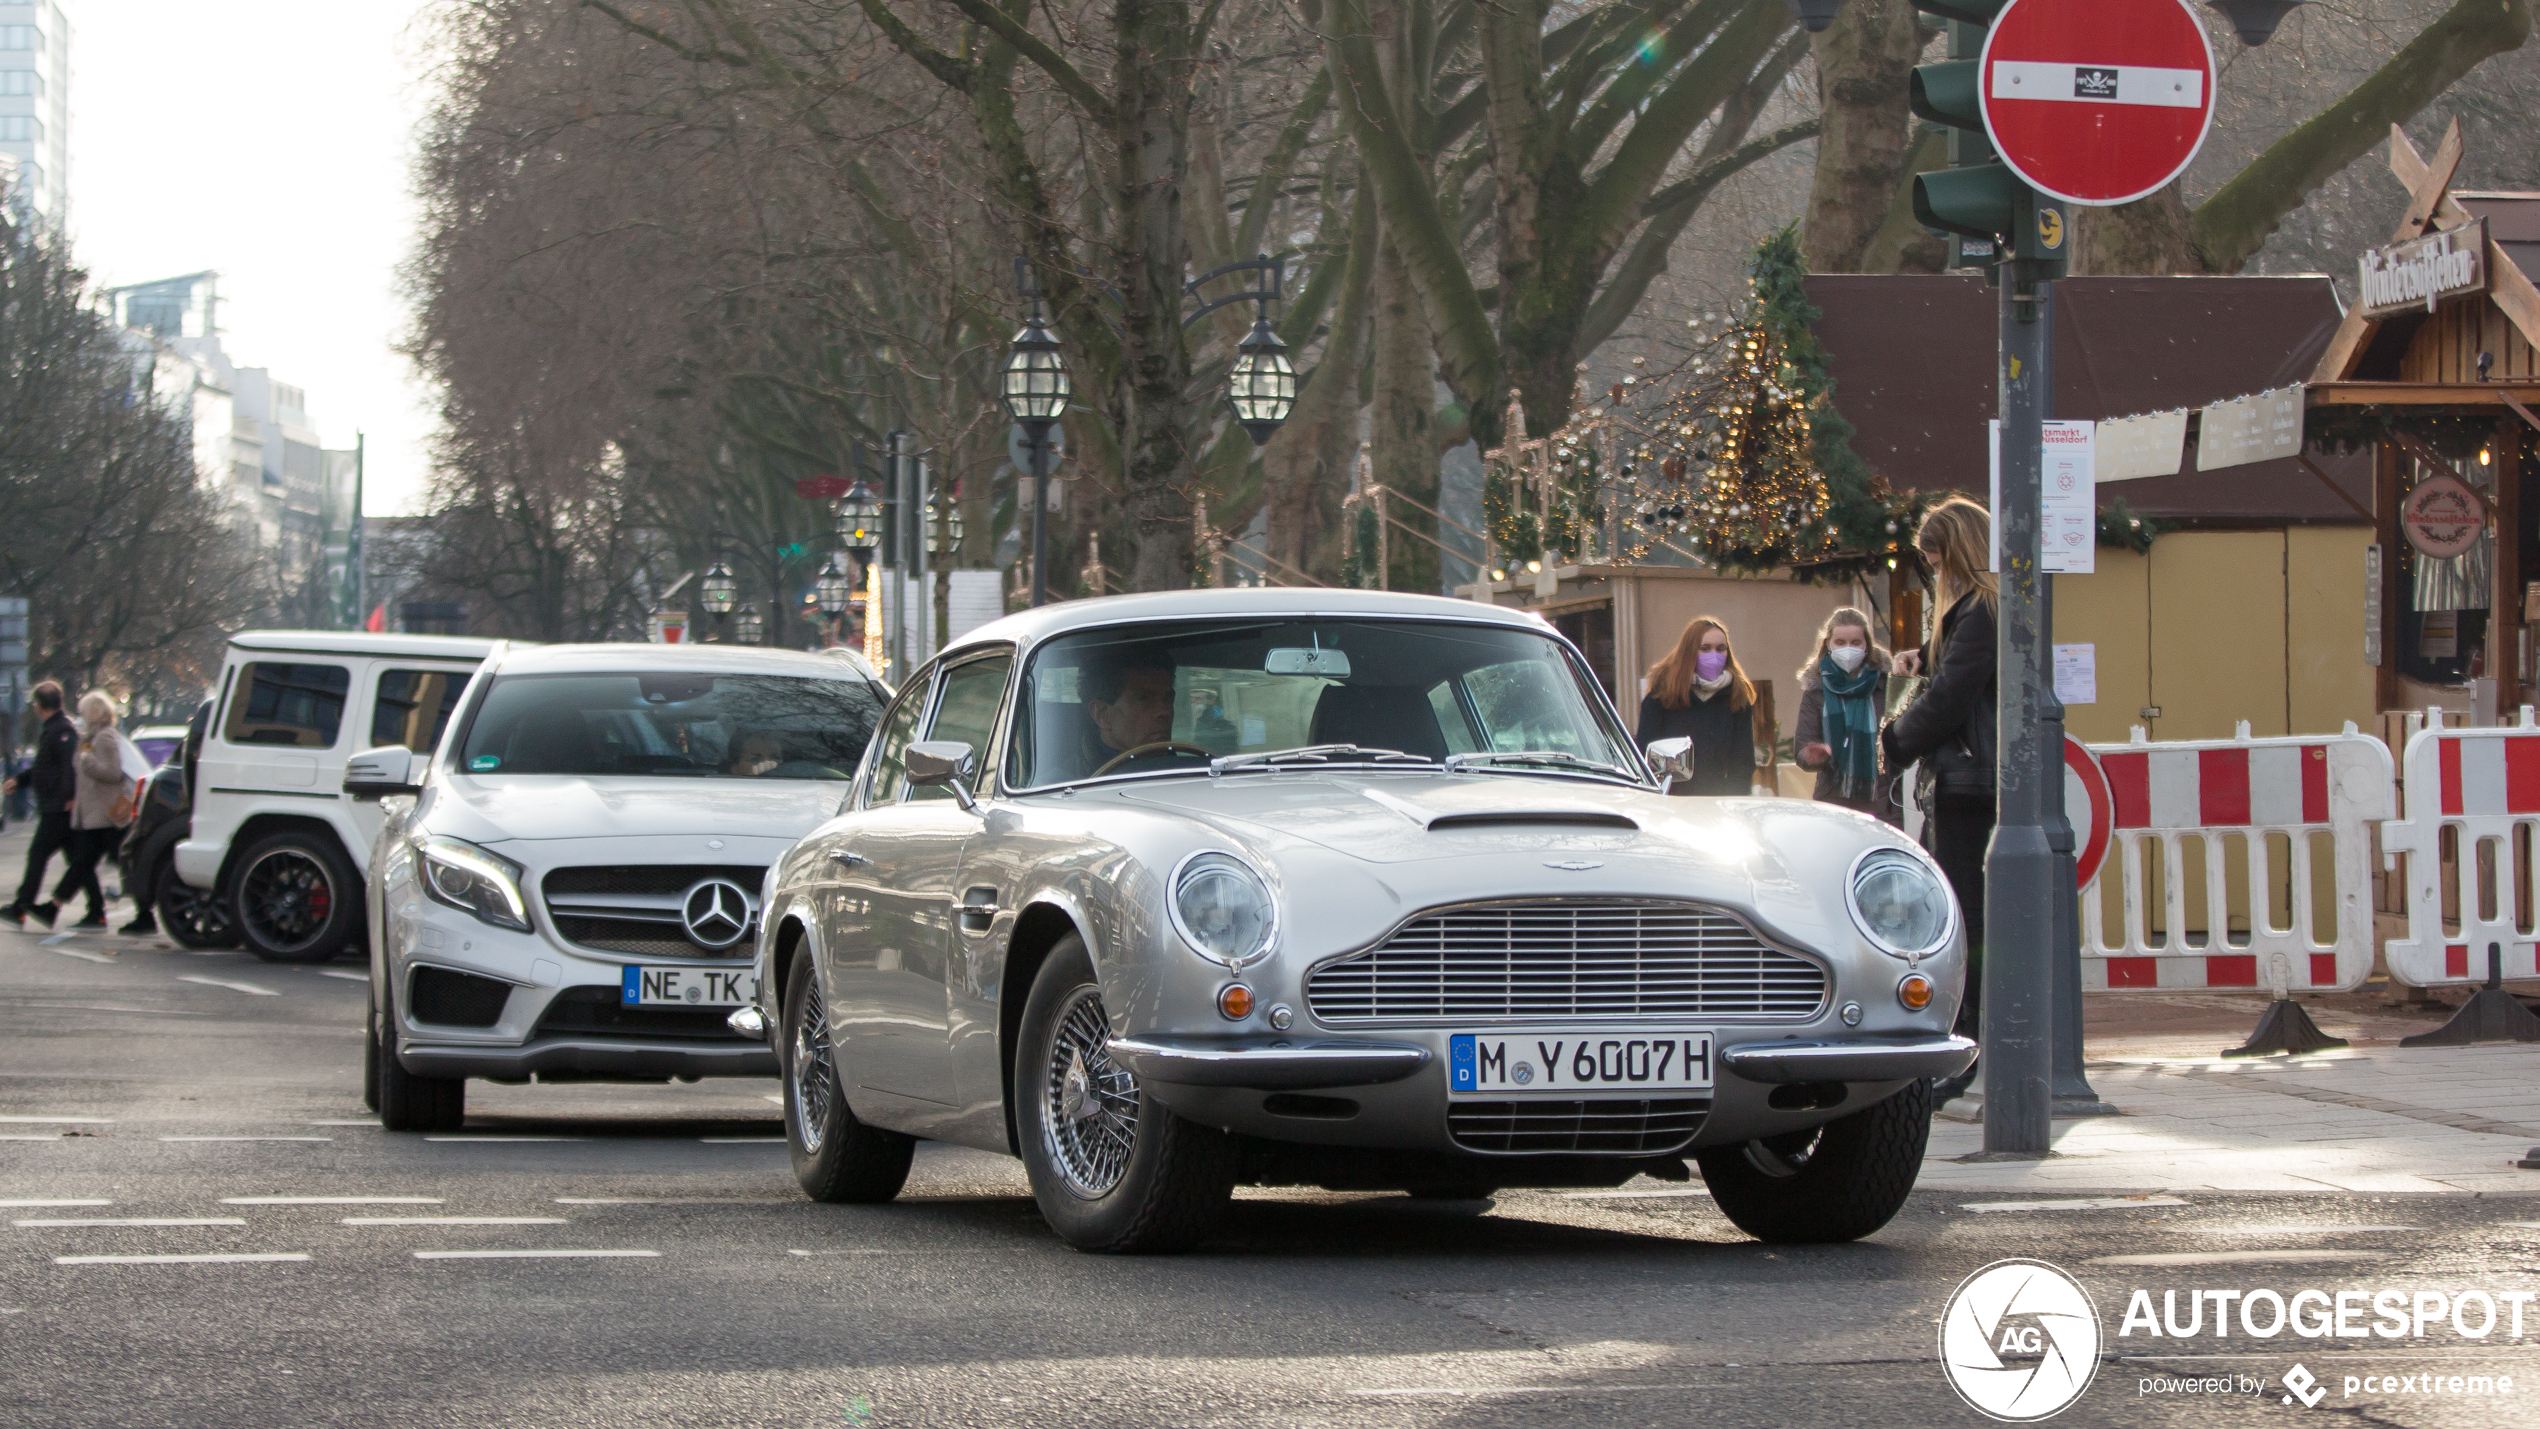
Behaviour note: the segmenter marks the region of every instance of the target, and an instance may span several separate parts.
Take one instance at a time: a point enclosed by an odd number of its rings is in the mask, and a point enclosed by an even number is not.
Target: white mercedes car
[[[468,1077],[510,1082],[775,1076],[775,1053],[726,1026],[728,1013],[755,1000],[751,960],[765,875],[798,838],[836,813],[890,692],[860,660],[730,646],[494,646],[434,751],[384,747],[352,756],[343,781],[349,795],[388,801],[367,873],[372,981],[365,1098],[391,1130],[445,1130],[461,1125]]]

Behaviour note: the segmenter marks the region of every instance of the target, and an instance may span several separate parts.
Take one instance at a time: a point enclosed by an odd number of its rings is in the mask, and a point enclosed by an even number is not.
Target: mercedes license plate
[[[709,968],[628,966],[623,969],[622,1004],[628,1006],[740,1007],[755,1000],[756,975],[746,968],[728,970]]]
[[[1450,1040],[1450,1094],[1455,1096],[1504,1097],[1514,1095],[1706,1090],[1713,1086],[1712,1034],[1696,1031],[1563,1031],[1512,1031],[1453,1035]]]

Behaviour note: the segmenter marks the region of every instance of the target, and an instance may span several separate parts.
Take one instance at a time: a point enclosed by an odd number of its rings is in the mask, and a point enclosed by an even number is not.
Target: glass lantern
[[[1002,375],[1002,398],[1012,419],[1022,423],[1051,423],[1063,416],[1072,388],[1062,362],[1060,345],[1041,317],[1034,315],[1016,335]]]
[[[879,546],[882,505],[865,482],[859,479],[837,506],[836,531],[842,545],[853,551],[868,552]]]
[[[814,599],[818,609],[829,617],[837,617],[845,611],[852,597],[854,580],[848,566],[848,559],[843,552],[833,552],[828,563],[816,578],[814,585]]]
[[[760,644],[765,623],[753,605],[742,605],[735,623],[740,643],[751,645]]]
[[[1297,399],[1298,381],[1284,344],[1263,316],[1240,346],[1229,376],[1229,401],[1240,424],[1248,431],[1257,447],[1264,445],[1291,414]]]
[[[703,607],[709,613],[719,617],[730,614],[734,608],[737,592],[737,583],[723,563],[715,562],[699,585]]]

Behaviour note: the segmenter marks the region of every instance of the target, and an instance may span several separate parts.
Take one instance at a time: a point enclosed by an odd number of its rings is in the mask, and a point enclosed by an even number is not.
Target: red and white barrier
[[[2139,727],[2132,743],[2089,747],[2107,781],[2114,849],[2082,893],[2082,987],[2088,991],[2268,988],[2280,1000],[2291,991],[2351,990],[2369,975],[2374,955],[2369,861],[2373,824],[2392,815],[2392,761],[2385,745],[2348,723],[2341,735],[2251,739],[2245,721],[2233,740],[2148,743]],[[2248,928],[2243,942],[2230,933],[2226,838],[2242,836]],[[2184,843],[2191,836],[2202,842],[2203,906],[2190,916]],[[2334,925],[2317,927],[2313,887],[2323,873],[2334,881]],[[2147,852],[2158,849],[2162,937],[2152,937]],[[2289,923],[2277,927],[2270,906],[2281,856],[2289,889]],[[2122,939],[2107,942],[2103,903],[2112,882],[2122,903]],[[2332,839],[2331,869],[2315,868],[2311,835],[2325,831]],[[2201,942],[2189,942],[2185,930],[2197,923],[2207,930]],[[2271,848],[2269,835],[2283,834],[2282,850]]]
[[[2540,872],[2540,739],[2532,706],[2523,706],[2518,724],[2504,727],[2445,728],[2441,709],[2428,709],[2424,725],[2408,739],[2403,756],[2406,814],[2383,825],[2381,839],[2386,867],[2395,869],[2399,854],[2408,854],[2407,937],[2390,939],[2383,950],[2393,978],[2417,986],[2485,982],[2489,943],[2500,944],[2504,978],[2540,977],[2530,888]],[[2444,916],[2442,841],[2445,829],[2453,832],[2453,919]],[[2529,851],[2516,853],[2517,829],[2534,828]]]

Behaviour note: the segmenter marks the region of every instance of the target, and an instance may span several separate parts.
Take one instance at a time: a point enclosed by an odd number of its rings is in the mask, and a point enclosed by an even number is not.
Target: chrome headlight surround
[[[1177,933],[1192,953],[1236,972],[1267,957],[1275,946],[1278,928],[1278,905],[1265,880],[1251,864],[1233,854],[1212,850],[1189,854],[1174,867],[1167,891],[1167,909]],[[1248,901],[1249,906],[1237,911],[1251,914],[1252,929],[1227,925],[1225,902],[1210,906],[1209,898],[1222,900],[1231,895]]]
[[[1845,881],[1846,903],[1857,930],[1882,952],[1915,963],[1945,948],[1957,929],[1958,911],[1953,890],[1930,862],[1913,851],[1890,846],[1868,849],[1853,862]],[[1864,905],[1863,891],[1876,880],[1877,915]],[[1909,897],[1919,907],[1905,908],[1906,920],[1899,921],[1895,910]],[[1918,936],[1918,924],[1928,926],[1928,936]]]
[[[445,836],[432,836],[416,841],[419,880],[429,898],[467,913],[486,924],[522,932],[532,931],[520,885],[521,866],[480,846]]]

